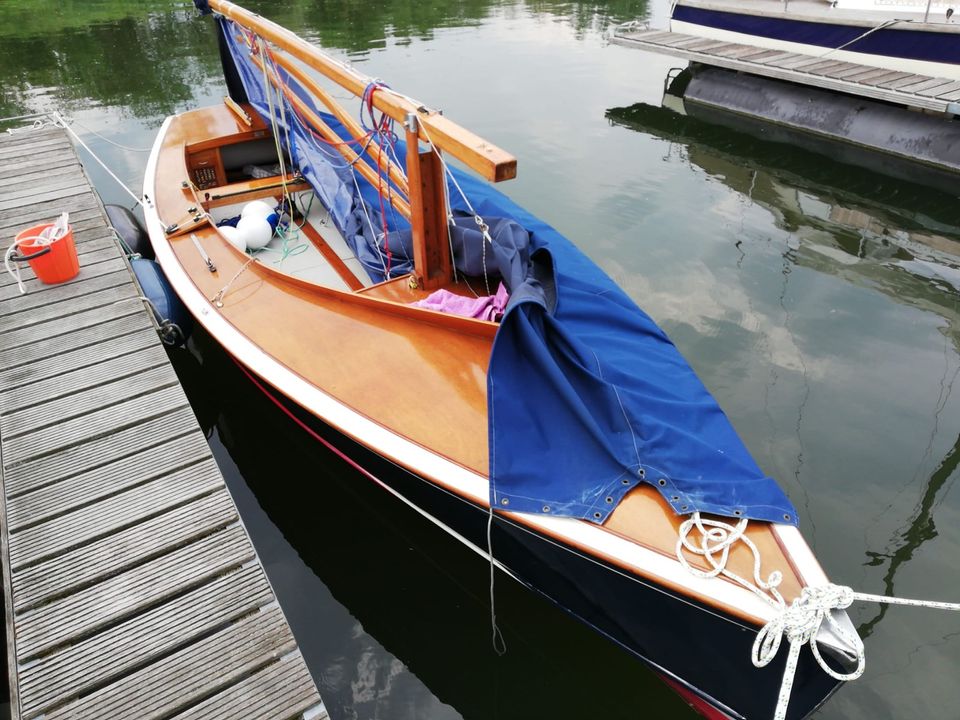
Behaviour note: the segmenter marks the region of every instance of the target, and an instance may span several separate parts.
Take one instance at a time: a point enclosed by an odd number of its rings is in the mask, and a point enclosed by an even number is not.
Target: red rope
[[[243,365],[231,355],[233,361],[259,390],[290,418],[313,438],[319,442],[359,472],[383,487],[388,487],[385,483],[371,473],[323,437],[300,419],[281,402]]]

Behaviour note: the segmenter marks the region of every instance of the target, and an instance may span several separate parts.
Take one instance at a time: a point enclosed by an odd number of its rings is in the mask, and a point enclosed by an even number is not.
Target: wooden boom
[[[513,156],[449,120],[436,111],[412,103],[388,90],[373,94],[373,105],[396,121],[404,123],[409,113],[415,113],[419,121],[419,139],[432,144],[456,158],[488,180],[495,182],[511,179],[516,176],[516,160]],[[284,28],[227,0],[208,0],[212,9],[268,40],[358,97],[362,97],[365,89],[373,79],[336,60]]]

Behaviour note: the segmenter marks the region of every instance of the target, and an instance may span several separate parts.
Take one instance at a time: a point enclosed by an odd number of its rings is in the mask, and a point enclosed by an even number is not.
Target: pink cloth
[[[413,306],[473,318],[491,321],[496,320],[505,310],[509,296],[504,286],[501,282],[495,295],[472,298],[461,296],[443,289],[437,290],[423,300],[412,303]]]

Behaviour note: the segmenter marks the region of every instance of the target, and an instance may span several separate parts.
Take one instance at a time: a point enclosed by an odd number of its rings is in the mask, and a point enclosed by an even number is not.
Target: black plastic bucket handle
[[[22,255],[15,252],[10,255],[9,259],[14,262],[26,262],[40,257],[53,251],[49,245],[38,252],[31,255]]]

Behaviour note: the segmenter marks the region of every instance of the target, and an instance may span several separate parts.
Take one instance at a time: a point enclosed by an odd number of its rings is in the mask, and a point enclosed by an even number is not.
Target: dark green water
[[[865,591],[948,600],[960,600],[960,495],[953,490],[960,462],[960,400],[952,393],[960,368],[960,201],[952,195],[889,179],[796,150],[696,123],[657,110],[665,76],[675,60],[606,45],[602,34],[613,22],[640,17],[664,23],[667,1],[501,3],[478,0],[432,5],[407,0],[251,3],[254,7],[518,155],[520,176],[502,189],[576,241],[666,328],[731,417],[763,469],[777,477],[803,515],[802,528],[832,579]],[[498,659],[490,647],[486,564],[322,452],[252,391],[208,338],[196,337],[194,355],[179,353],[177,365],[334,719],[689,718],[693,715],[639,663],[542,601],[503,580],[497,585],[498,614],[510,651]],[[76,120],[75,128],[126,182],[138,190],[147,154],[109,145],[90,131],[132,148],[147,148],[165,115],[218,100],[224,92],[209,23],[196,19],[188,2],[0,2],[0,116],[59,108]],[[857,605],[851,613],[866,641],[868,664],[865,676],[841,690],[816,717],[820,719],[960,717],[960,616],[930,611]],[[128,203],[102,170],[87,164],[107,202]]]

